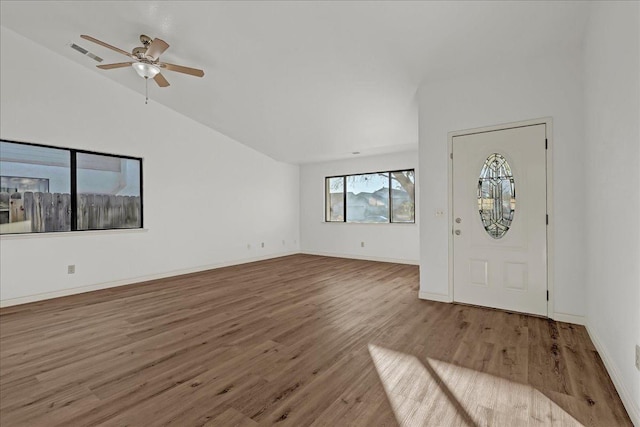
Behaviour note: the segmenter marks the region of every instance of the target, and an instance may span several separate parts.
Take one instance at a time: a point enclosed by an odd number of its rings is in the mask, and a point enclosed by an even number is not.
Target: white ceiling
[[[143,103],[144,81],[130,68],[103,71],[95,68],[96,62],[68,47],[71,41],[106,59],[103,63],[127,61],[125,57],[79,38],[85,33],[128,51],[139,44],[139,34],[162,38],[172,46],[161,56],[163,61],[205,69],[204,79],[164,71],[172,86],[162,89],[150,84],[150,98],[283,162],[302,163],[349,157],[354,150],[364,155],[416,149],[418,137],[416,91],[422,80],[437,78],[580,45],[588,13],[587,2],[331,2],[277,2],[133,1],[125,2],[1,1],[0,24],[60,54],[140,93]]]

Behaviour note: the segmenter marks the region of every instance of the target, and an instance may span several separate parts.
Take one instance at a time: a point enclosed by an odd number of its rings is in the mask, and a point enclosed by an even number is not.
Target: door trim
[[[549,295],[547,303],[547,316],[555,321],[554,302],[555,297],[554,290],[554,229],[555,217],[553,207],[553,131],[553,121],[551,117],[545,117],[534,119],[489,126],[449,132],[448,137],[447,157],[448,173],[448,267],[448,290],[450,303],[454,301],[453,267],[453,246],[454,242],[453,235],[454,224],[453,199],[453,161],[452,157],[453,149],[453,137],[468,135],[537,125],[544,124],[546,137],[548,144],[546,151],[546,203],[549,220],[546,230],[547,254],[547,288]]]

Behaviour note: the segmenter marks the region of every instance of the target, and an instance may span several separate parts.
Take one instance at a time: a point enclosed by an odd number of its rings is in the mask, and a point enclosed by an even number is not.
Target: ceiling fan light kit
[[[160,69],[154,65],[142,62],[137,62],[130,64],[135,70],[140,77],[147,78],[153,78],[160,73]]]
[[[160,55],[169,48],[169,44],[162,40],[157,38],[153,39],[145,35],[140,35],[140,40],[143,46],[133,48],[131,53],[101,41],[93,37],[86,35],[81,35],[81,38],[92,42],[119,53],[130,58],[134,62],[127,62],[111,64],[99,65],[97,67],[104,70],[127,67],[131,65],[139,76],[145,78],[145,88],[149,78],[153,79],[159,87],[168,87],[170,84],[162,74],[161,70],[167,70],[199,77],[205,76],[203,70],[172,64],[160,62]]]

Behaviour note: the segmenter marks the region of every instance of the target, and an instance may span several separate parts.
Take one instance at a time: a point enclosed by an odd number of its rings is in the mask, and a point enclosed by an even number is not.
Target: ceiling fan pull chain
[[[148,77],[145,77],[145,104],[148,104]]]

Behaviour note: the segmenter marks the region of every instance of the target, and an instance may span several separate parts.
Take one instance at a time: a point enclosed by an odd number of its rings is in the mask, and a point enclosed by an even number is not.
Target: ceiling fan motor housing
[[[146,45],[145,47],[136,47],[132,49],[132,54],[139,58],[143,58],[145,56],[147,49]]]

